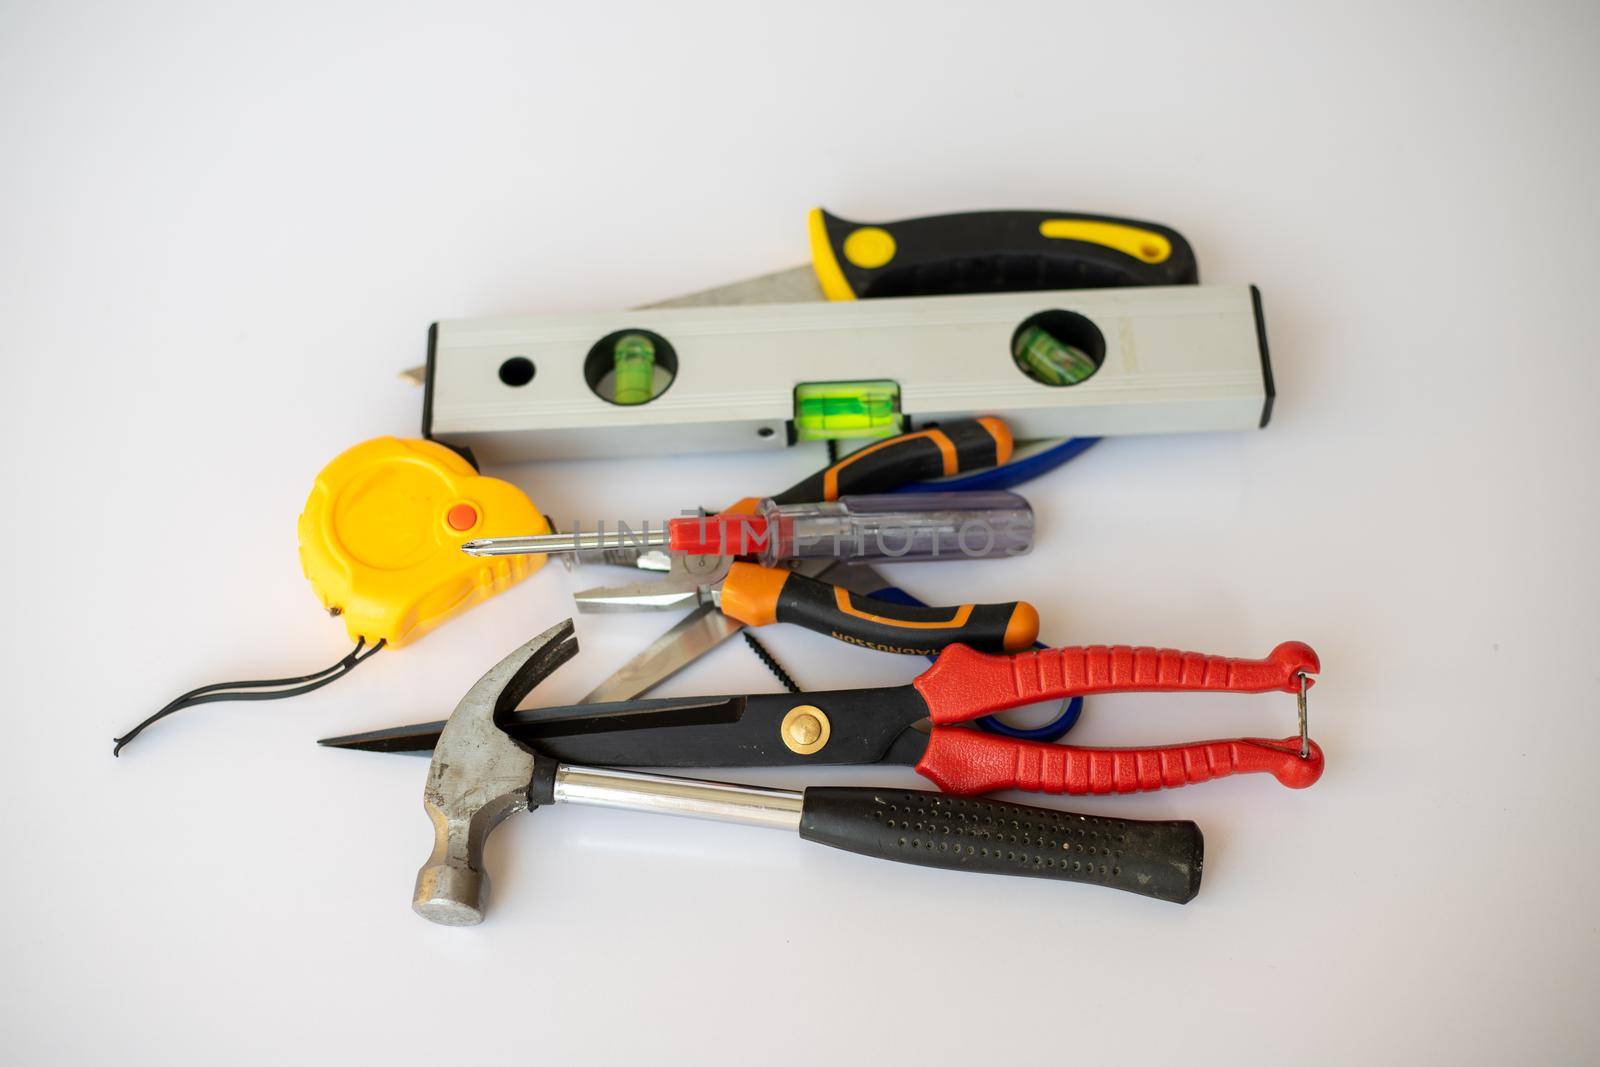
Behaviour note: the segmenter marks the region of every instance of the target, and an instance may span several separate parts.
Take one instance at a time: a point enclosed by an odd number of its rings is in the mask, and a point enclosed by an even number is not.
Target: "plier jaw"
[[[636,581],[617,586],[591,588],[575,593],[574,599],[579,611],[586,613],[683,610],[705,603],[715,603],[721,586],[734,560],[727,555],[692,555],[672,554],[667,574],[659,579]]]

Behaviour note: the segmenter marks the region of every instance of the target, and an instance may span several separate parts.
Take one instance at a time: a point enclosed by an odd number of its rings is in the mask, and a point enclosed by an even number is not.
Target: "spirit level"
[[[858,384],[860,412],[898,412],[899,426],[880,418],[861,418],[858,437],[902,430],[931,421],[975,414],[1002,416],[1020,438],[1241,430],[1266,425],[1274,392],[1258,291],[1252,286],[1176,286],[903,298],[832,303],[671,308],[439,322],[430,331],[423,434],[491,462],[770,449],[821,436],[818,411],[850,409],[847,384]],[[655,384],[643,402],[623,403],[604,386],[617,377],[619,343],[638,347],[642,338],[653,349]],[[1052,372],[1047,360],[1017,356],[1040,342],[1035,327],[1073,353],[1070,373]]]

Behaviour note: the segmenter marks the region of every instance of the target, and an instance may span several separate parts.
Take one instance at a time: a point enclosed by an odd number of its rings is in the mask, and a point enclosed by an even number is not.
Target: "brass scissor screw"
[[[790,709],[780,724],[780,735],[783,742],[791,751],[799,755],[809,755],[820,751],[827,743],[831,730],[828,718],[821,709],[813,705],[799,705]]]

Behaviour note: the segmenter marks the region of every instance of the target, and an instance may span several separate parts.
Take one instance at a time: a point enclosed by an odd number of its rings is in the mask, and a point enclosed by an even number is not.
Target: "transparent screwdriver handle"
[[[845,496],[831,502],[779,505],[763,500],[757,516],[765,521],[764,544],[750,544],[750,554],[758,554],[768,567],[782,560],[818,558],[872,562],[947,560],[1003,557],[1023,554],[1031,550],[1034,531],[1033,514],[1027,500],[1010,492],[953,492],[922,494]]]

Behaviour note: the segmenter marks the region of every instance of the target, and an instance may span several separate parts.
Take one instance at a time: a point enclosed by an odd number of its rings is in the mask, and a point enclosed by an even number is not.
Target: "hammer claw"
[[[572,657],[579,647],[569,618],[522,645],[485,674],[464,696],[447,721],[436,744],[424,794],[424,806],[433,824],[436,839],[431,856],[418,873],[412,909],[429,920],[449,925],[470,925],[481,922],[488,897],[488,877],[483,866],[483,847],[490,832],[507,816],[527,809],[538,756],[505,733],[500,724],[542,679]]]

